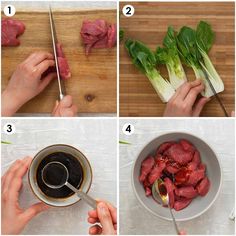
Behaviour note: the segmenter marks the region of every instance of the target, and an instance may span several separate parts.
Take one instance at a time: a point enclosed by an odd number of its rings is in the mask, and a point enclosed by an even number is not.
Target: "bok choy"
[[[200,61],[200,63],[206,72],[208,77],[217,93],[222,92],[224,89],[224,84],[211,61],[208,55],[209,50],[212,46],[214,39],[214,34],[212,30],[210,25],[206,22],[202,21],[201,20],[197,27],[196,34],[196,43],[203,60],[203,62]],[[205,95],[209,96],[208,97],[213,95],[212,91],[205,91],[209,93]]]
[[[149,80],[159,96],[163,102],[168,102],[170,98],[174,95],[175,91],[169,82],[163,78],[157,70],[156,67],[156,59],[154,54],[146,45],[139,41],[135,40],[128,39],[125,43],[125,46],[131,58],[133,63],[140,71],[146,75]]]
[[[177,44],[180,56],[182,61],[188,66],[192,67],[193,70],[197,79],[202,79],[205,85],[205,89],[201,94],[206,97],[210,97],[214,94],[207,80],[206,76],[207,76],[214,88],[217,93],[218,93],[224,90],[224,86],[223,83],[215,69],[207,54],[212,46],[214,38],[214,34],[211,29],[210,25],[205,22],[201,21],[198,25],[197,30],[185,26],[181,28],[181,29],[177,36]]]
[[[185,82],[187,81],[186,75],[179,57],[178,52],[177,45],[175,37],[175,33],[173,27],[168,27],[168,31],[163,41],[164,48],[158,47],[155,54],[157,60],[157,64],[166,64],[166,65],[168,72],[170,82],[173,88],[176,89],[180,86]]]

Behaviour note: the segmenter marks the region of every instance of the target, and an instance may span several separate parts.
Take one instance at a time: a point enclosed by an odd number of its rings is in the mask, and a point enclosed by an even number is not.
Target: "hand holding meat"
[[[202,81],[200,80],[196,80],[194,81],[185,83],[178,88],[176,92],[169,101],[164,112],[163,116],[167,116],[172,117],[170,116],[180,117],[178,116],[187,117],[194,117],[199,116],[204,106],[209,100],[209,98],[203,97],[201,97],[198,101],[197,99],[198,95],[203,91],[204,91],[204,85]]]
[[[76,116],[78,110],[76,105],[74,103],[73,105],[72,97],[69,95],[68,95],[64,97],[60,102],[56,101],[56,104],[52,113],[52,116],[63,117],[71,117]]]
[[[101,235],[99,234],[106,235],[116,235],[117,233],[117,210],[113,205],[108,202],[104,201],[100,201],[97,205],[97,209],[95,210],[90,210],[88,213],[88,222],[94,226],[91,226],[89,230],[89,234],[94,235]]]
[[[2,176],[1,185],[1,190],[2,192],[1,196],[2,208],[1,210],[2,214],[1,221],[2,225],[1,232],[3,235],[7,235],[12,234],[10,235],[20,234],[24,228],[28,223],[31,219],[41,212],[47,210],[49,207],[45,204],[41,202],[33,205],[27,209],[22,209],[19,205],[19,193],[22,186],[22,180],[28,169],[32,159],[33,158],[27,157],[23,159],[15,161],[6,173]]]
[[[24,61],[18,65],[9,82],[6,88],[2,94],[2,116],[12,116],[20,107],[31,99],[36,96],[43,91],[52,79],[56,77],[56,73],[49,73],[46,75],[43,74],[48,70],[49,67],[53,67],[55,64],[55,62],[52,54],[46,52],[37,52],[32,54]]]

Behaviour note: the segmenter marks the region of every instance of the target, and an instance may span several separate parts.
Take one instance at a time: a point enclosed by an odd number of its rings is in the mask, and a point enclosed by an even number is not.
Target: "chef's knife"
[[[201,64],[203,68],[203,72],[208,83],[216,99],[220,105],[223,111],[225,116],[228,117],[229,117],[229,116],[223,103],[217,93],[209,78],[204,65],[201,61],[200,64]]]
[[[50,24],[52,40],[53,45],[53,49],[55,61],[56,70],[58,83],[59,89],[59,97],[61,101],[66,94],[64,83],[65,82],[61,79],[59,70],[59,66],[57,54],[57,46],[56,46],[58,43],[56,32],[53,16],[51,8],[51,6],[49,6],[49,14]]]

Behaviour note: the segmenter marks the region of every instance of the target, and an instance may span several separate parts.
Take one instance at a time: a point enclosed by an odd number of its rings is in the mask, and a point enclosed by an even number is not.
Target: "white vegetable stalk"
[[[169,82],[166,80],[160,75],[156,69],[154,69],[147,73],[146,74],[146,75],[151,83],[153,87],[159,96],[161,98],[162,102],[167,103],[173,95],[174,95],[175,91]]]

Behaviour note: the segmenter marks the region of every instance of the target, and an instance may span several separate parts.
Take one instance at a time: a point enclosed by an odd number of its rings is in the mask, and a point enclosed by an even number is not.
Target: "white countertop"
[[[94,198],[105,199],[116,205],[117,186],[116,182],[117,178],[116,174],[117,148],[117,135],[116,130],[117,124],[116,119],[73,119],[69,120],[59,119],[55,120],[49,119],[24,119],[12,120],[2,119],[2,128],[7,121],[15,124],[16,130],[15,134],[7,135],[2,132],[2,140],[13,143],[9,145],[2,145],[2,150],[1,165],[3,174],[16,159],[29,155],[33,156],[41,149],[52,144],[61,143],[68,144],[78,148],[84,153],[90,162],[93,170],[93,180],[91,188],[89,192]],[[24,230],[21,234],[54,234],[58,235],[63,234],[88,234],[89,225],[87,222],[87,212],[91,208],[81,201],[71,207],[59,208],[52,208],[34,218]],[[25,176],[24,184],[20,198],[20,206],[27,207],[38,201],[29,188],[27,179]]]
[[[223,177],[223,181],[221,190],[219,196],[211,208],[204,214],[192,220],[178,223],[180,229],[185,229],[188,234],[219,234],[223,235],[234,234],[234,221],[229,220],[228,216],[233,209],[235,202],[235,154],[234,119],[197,119],[179,120],[168,119],[157,120],[149,119],[141,120],[125,119],[120,121],[120,140],[125,140],[132,143],[132,145],[120,145],[119,157],[120,163],[119,167],[120,179],[120,203],[120,233],[123,234],[173,234],[175,233],[172,223],[154,216],[145,209],[135,197],[131,184],[131,169],[135,159],[143,147],[150,141],[162,133],[173,131],[180,131],[190,133],[199,137],[206,141],[213,148],[221,162]],[[124,123],[132,123],[135,128],[135,132],[130,136],[126,136],[121,132]]]

